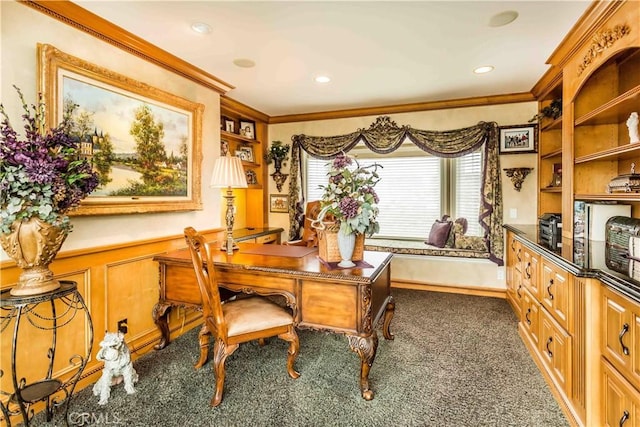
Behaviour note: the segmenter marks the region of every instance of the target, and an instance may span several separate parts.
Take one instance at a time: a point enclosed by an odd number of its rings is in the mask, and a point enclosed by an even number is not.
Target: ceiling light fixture
[[[330,77],[323,75],[319,75],[314,78],[315,82],[320,83],[327,83],[331,81]]]
[[[495,15],[490,18],[489,23],[489,27],[500,27],[509,24],[515,20],[519,16],[518,12],[514,11],[505,11]]]
[[[239,67],[244,68],[251,68],[255,66],[256,64],[254,61],[246,58],[238,58],[233,60],[233,64]]]
[[[494,67],[492,66],[482,66],[475,69],[474,68],[474,73],[478,74],[482,74],[490,72],[494,70]]]
[[[205,23],[201,22],[196,22],[191,25],[191,29],[195,32],[199,33],[200,34],[207,34],[211,32],[212,31],[211,26]]]

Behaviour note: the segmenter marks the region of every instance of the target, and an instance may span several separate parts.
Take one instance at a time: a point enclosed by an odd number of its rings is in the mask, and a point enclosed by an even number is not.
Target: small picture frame
[[[239,150],[245,152],[245,157],[246,158],[242,159],[248,162],[254,162],[254,157],[253,150],[251,147],[247,146],[242,146],[244,147],[240,147]]]
[[[275,213],[287,213],[289,205],[289,196],[285,194],[270,194],[270,212]]]
[[[243,150],[239,149],[234,151],[235,156],[239,158],[243,161],[247,161],[247,152]]]
[[[240,130],[239,128],[240,135],[250,139],[255,139],[255,122],[253,121],[247,120],[245,119],[241,119],[240,122]]]
[[[233,120],[226,118],[224,119],[225,127],[225,131],[227,132],[234,133],[235,131],[235,124]]]
[[[245,172],[247,183],[249,185],[256,185],[258,184],[257,175],[255,171],[250,169]]]
[[[530,125],[501,126],[499,130],[499,142],[500,154],[536,153],[538,146],[538,124],[532,124]]]

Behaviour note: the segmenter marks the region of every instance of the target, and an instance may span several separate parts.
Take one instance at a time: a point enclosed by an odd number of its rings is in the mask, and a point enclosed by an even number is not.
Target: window
[[[448,214],[453,218],[464,217],[468,219],[468,235],[483,235],[478,219],[480,204],[480,188],[482,177],[482,153],[478,151],[459,158],[447,159],[431,156],[413,147],[407,149],[403,147],[395,152],[384,156],[378,155],[359,145],[350,154],[356,157],[360,163],[364,165],[376,162],[384,168],[377,170],[382,179],[375,188],[380,198],[378,219],[380,224],[380,232],[376,237],[425,240],[433,222],[444,214]],[[327,183],[328,161],[307,157],[306,165],[306,200],[319,200],[322,196],[322,190],[318,187]]]

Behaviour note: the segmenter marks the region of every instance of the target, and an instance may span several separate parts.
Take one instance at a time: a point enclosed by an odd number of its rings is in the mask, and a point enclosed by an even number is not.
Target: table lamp
[[[232,255],[234,250],[239,248],[233,239],[234,211],[234,196],[232,190],[234,188],[247,188],[247,183],[245,174],[240,158],[227,155],[218,158],[215,163],[211,180],[210,186],[214,188],[227,188],[225,197],[227,201],[226,218],[226,238],[220,249],[225,250],[228,255]]]

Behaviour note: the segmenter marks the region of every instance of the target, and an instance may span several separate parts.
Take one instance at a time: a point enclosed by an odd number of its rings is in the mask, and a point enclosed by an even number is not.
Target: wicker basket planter
[[[318,237],[318,241],[319,257],[326,262],[339,262],[342,260],[340,254],[337,241],[338,239],[339,224],[333,223],[324,223],[325,227],[324,229],[317,229]],[[364,242],[364,235],[359,233],[356,237],[354,253],[351,259],[354,261],[359,261],[363,260]]]

